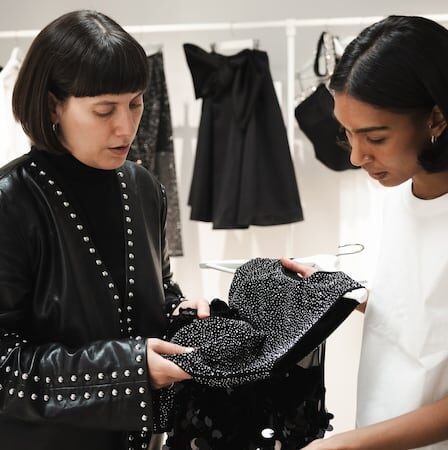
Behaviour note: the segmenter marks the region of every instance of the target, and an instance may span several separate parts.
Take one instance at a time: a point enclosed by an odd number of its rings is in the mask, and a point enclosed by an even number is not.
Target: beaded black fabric
[[[192,353],[166,356],[193,376],[194,381],[183,383],[177,386],[175,396],[172,390],[161,392],[161,418],[167,420],[166,428],[174,427],[166,445],[170,449],[192,449],[196,448],[225,449],[274,448],[276,439],[283,445],[282,449],[297,448],[321,436],[328,425],[329,419],[324,407],[323,365],[322,344],[328,336],[359,303],[343,297],[345,293],[362,286],[341,272],[318,272],[306,279],[284,269],[278,260],[257,258],[248,262],[236,271],[229,293],[229,304],[215,299],[211,304],[210,319],[198,320],[193,311],[187,310],[172,321],[167,337],[173,342],[196,348]],[[169,414],[174,411],[174,423],[169,425]],[[264,433],[268,438],[260,434],[264,430],[271,430]]]
[[[229,293],[229,308],[233,313],[230,318],[214,316],[206,320],[196,320],[184,326],[172,337],[171,341],[183,345],[195,348],[195,352],[167,357],[192,375],[197,382],[213,387],[232,387],[269,378],[273,371],[297,362],[324,341],[328,334],[336,328],[356,305],[351,301],[341,298],[346,292],[363,287],[342,272],[317,272],[308,278],[302,278],[286,271],[278,260],[257,258],[250,261],[236,271]]]

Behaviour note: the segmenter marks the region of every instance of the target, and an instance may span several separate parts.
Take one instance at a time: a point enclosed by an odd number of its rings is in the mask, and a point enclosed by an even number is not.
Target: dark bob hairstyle
[[[362,101],[390,111],[407,114],[416,112],[429,113],[435,105],[439,106],[444,116],[448,121],[448,30],[436,22],[421,17],[401,16],[391,16],[366,28],[347,47],[331,78],[330,87],[333,91],[346,93]],[[420,163],[427,172],[439,172],[448,170],[448,132],[445,130],[434,145],[429,145],[419,156]]]
[[[52,128],[49,100],[49,91],[59,100],[64,101],[72,96],[76,97],[95,96],[105,94],[117,94],[144,91],[148,83],[148,73],[147,58],[145,52],[138,42],[113,20],[101,13],[87,10],[81,10],[68,13],[58,18],[46,26],[33,41],[20,70],[13,94],[13,111],[16,118],[21,124],[31,141],[37,148],[60,153],[66,151]]]

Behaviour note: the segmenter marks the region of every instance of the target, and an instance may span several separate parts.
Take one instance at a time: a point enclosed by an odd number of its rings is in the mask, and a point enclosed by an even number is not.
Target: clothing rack
[[[284,28],[286,36],[287,76],[287,117],[286,124],[288,141],[292,152],[294,148],[295,134],[295,121],[294,112],[296,63],[295,58],[295,37],[297,28],[317,28],[324,29],[328,27],[347,26],[367,26],[384,18],[384,16],[372,16],[368,17],[350,17],[305,19],[289,19],[277,21],[243,22],[231,23],[232,22],[214,23],[184,24],[125,26],[125,30],[132,34],[193,32],[194,31],[227,31],[276,28]],[[34,38],[40,30],[14,30],[12,31],[0,31],[0,39]],[[422,16],[441,23],[448,22],[448,14],[431,14]]]

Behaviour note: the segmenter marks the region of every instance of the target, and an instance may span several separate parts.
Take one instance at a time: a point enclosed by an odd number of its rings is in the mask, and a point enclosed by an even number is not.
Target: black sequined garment
[[[171,122],[170,108],[164,71],[163,54],[159,52],[148,57],[150,80],[148,87],[144,95],[144,110],[138,131],[127,158],[142,165],[156,176],[161,183],[165,186],[168,203],[167,218],[167,236],[168,248],[170,256],[183,256],[179,203]]]
[[[193,382],[176,384],[175,403],[175,416],[173,430],[168,433],[168,438],[164,448],[172,450],[210,449],[217,450],[273,450],[279,448],[279,442],[282,450],[295,450],[305,446],[314,439],[323,437],[332,416],[325,409],[325,392],[323,378],[323,352],[320,346],[304,362],[304,366],[295,366],[285,374],[273,376],[268,380],[252,383],[234,388],[212,388]]]
[[[192,375],[194,380],[180,384],[173,390],[160,391],[160,418],[166,421],[167,430],[174,402],[174,424],[166,445],[168,449],[274,449],[276,440],[280,442],[283,450],[301,448],[312,440],[322,436],[329,423],[329,417],[324,406],[324,391],[322,344],[328,336],[359,303],[343,297],[346,292],[362,287],[342,272],[318,272],[306,279],[284,269],[278,260],[256,258],[248,262],[237,270],[229,292],[229,305],[217,299],[211,303],[211,317],[200,321],[191,310],[184,311],[179,318],[173,319],[167,338],[182,345],[194,347],[195,351],[189,354],[166,356]]]

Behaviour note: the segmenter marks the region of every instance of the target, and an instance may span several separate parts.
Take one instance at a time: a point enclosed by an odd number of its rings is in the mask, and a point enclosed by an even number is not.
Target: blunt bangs
[[[148,84],[148,68],[147,57],[140,47],[133,45],[133,42],[122,42],[116,43],[112,38],[107,41],[99,44],[102,48],[97,50],[89,48],[82,57],[76,71],[76,75],[73,79],[72,83],[64,89],[68,95],[77,97],[94,96],[105,94],[120,94],[130,92],[135,92],[144,91]]]
[[[148,85],[149,79],[147,57],[143,49],[135,39],[110,19],[106,22],[102,17],[91,17],[87,20],[79,23],[65,34],[59,44],[61,51],[59,52],[58,64],[54,65],[50,75],[49,89],[59,100],[64,100],[70,96],[81,97],[144,91]]]

